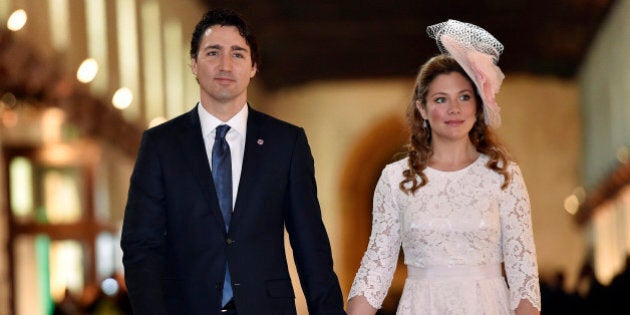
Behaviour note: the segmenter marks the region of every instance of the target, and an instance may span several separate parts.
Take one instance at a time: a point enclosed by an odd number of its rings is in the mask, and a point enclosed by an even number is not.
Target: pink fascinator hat
[[[505,76],[497,65],[500,55],[503,51],[504,47],[498,40],[485,30],[475,25],[450,19],[447,21],[426,27],[428,35],[436,40],[438,47],[442,53],[453,57],[462,67],[475,84],[483,103],[485,122],[490,128],[497,128],[501,125],[500,109],[496,101],[495,95],[499,92],[500,87]]]

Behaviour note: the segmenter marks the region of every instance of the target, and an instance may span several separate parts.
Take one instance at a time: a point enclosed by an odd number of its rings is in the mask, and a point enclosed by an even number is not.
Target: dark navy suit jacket
[[[246,139],[242,172],[229,233],[225,228],[218,203],[202,135],[198,113],[196,107],[189,112],[144,132],[136,163],[132,174],[124,219],[121,243],[126,282],[135,314],[217,314],[220,306],[225,266],[229,265],[238,315],[296,314],[294,293],[289,274],[285,253],[284,228],[288,233],[297,269],[310,314],[343,314],[343,298],[333,264],[328,236],[322,221],[314,174],[314,163],[304,130],[249,108]]]

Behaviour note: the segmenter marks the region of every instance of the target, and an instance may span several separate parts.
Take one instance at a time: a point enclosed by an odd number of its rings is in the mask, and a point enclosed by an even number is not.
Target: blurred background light
[[[99,68],[98,64],[96,60],[92,58],[88,58],[82,62],[77,71],[77,78],[80,82],[84,83],[88,83],[92,81],[96,76],[98,72]]]
[[[13,31],[17,31],[23,28],[26,23],[27,19],[27,15],[25,11],[21,9],[14,11],[10,16],[7,22],[7,27],[8,29]]]
[[[133,94],[129,88],[124,87],[119,89],[118,89],[115,93],[112,99],[112,102],[113,106],[119,109],[125,109],[129,107],[133,99]]]

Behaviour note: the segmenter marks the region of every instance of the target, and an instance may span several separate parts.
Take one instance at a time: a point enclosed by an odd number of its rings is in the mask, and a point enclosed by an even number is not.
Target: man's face
[[[192,72],[197,78],[200,85],[202,102],[213,102],[226,103],[234,101],[245,103],[247,99],[247,88],[251,79],[255,76],[257,68],[252,62],[250,48],[235,26],[226,26],[214,25],[206,30],[200,41],[198,53],[196,58],[192,58],[191,63]]]

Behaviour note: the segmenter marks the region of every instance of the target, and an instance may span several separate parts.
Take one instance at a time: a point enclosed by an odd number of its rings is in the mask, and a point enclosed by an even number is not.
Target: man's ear
[[[257,64],[253,64],[252,71],[251,69],[250,75],[250,79],[254,77],[257,73]]]
[[[191,58],[191,64],[190,62],[191,71],[196,78],[197,76],[197,65],[196,58]]]

